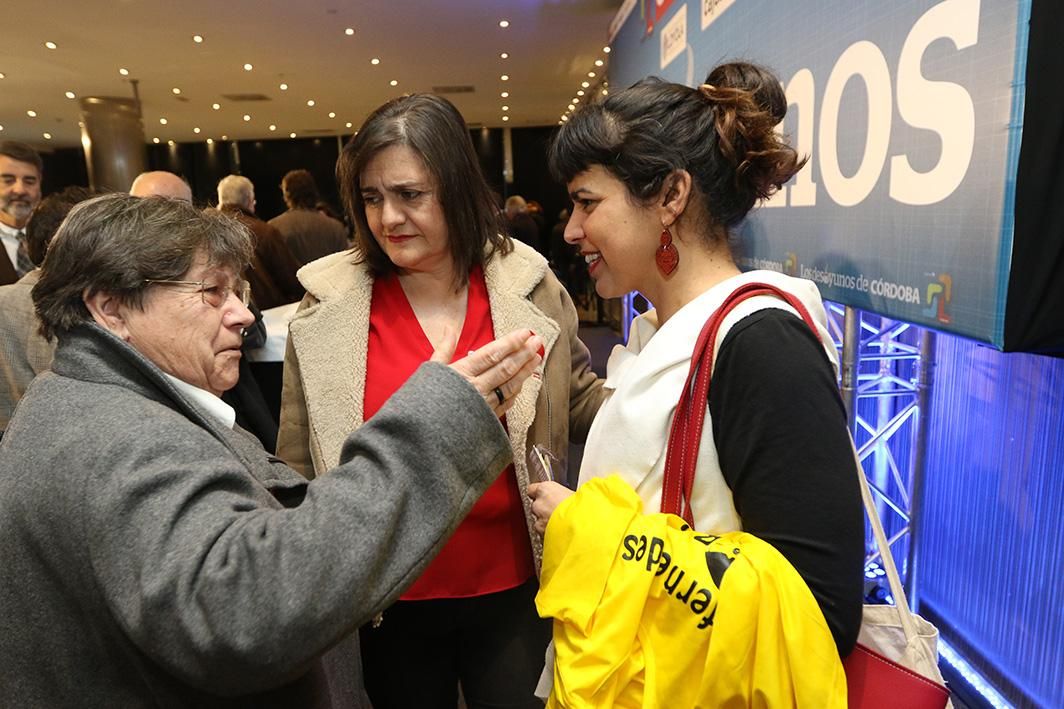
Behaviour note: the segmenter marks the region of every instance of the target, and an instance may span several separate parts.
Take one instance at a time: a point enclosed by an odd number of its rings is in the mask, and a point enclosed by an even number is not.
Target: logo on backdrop
[[[926,300],[927,306],[922,313],[927,317],[935,317],[940,323],[947,324],[951,322],[952,318],[946,311],[946,306],[950,304],[952,299],[952,276],[948,273],[940,273],[936,282],[929,283],[926,290]]]

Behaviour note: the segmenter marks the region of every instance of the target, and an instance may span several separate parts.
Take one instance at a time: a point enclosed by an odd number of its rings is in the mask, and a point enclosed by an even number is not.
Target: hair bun
[[[709,72],[703,85],[712,88],[722,88],[739,89],[750,93],[757,104],[773,118],[776,124],[782,121],[787,113],[788,103],[784,90],[777,77],[767,68],[751,63],[738,61],[721,64]]]

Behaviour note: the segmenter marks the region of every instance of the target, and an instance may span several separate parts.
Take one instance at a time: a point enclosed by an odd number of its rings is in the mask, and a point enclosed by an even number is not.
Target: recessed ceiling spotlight
[[[501,120],[505,122],[509,121],[509,116],[504,115]]]
[[[212,105],[212,109],[215,110],[220,110],[221,106],[217,103],[213,103]]]
[[[0,131],[4,131],[2,130],[4,129],[2,125],[0,125]]]
[[[176,145],[174,140],[173,142],[172,138],[171,140],[168,140],[168,145],[172,147]]]
[[[180,95],[181,93],[181,89],[177,87],[173,87],[175,88],[172,88],[172,93],[175,95]]]
[[[593,71],[589,71],[588,73],[588,77],[590,78],[594,78],[596,77],[596,73]]]
[[[205,40],[202,36],[197,34],[198,35],[193,35],[192,40],[196,43],[201,43]]]
[[[328,116],[330,119],[334,119],[336,117],[336,113],[334,112],[329,112]]]
[[[308,107],[312,107],[315,105],[315,101],[312,99],[311,99],[307,101],[306,104]]]
[[[248,114],[244,114],[243,116],[243,120],[246,122],[248,122],[251,120],[251,116]]]
[[[500,96],[503,98],[508,98],[509,96],[509,92],[505,91],[504,91],[500,93]]]
[[[129,74],[129,70],[125,68],[121,68],[118,70],[121,76],[128,76]]]
[[[44,132],[42,135],[44,139],[48,140],[52,140],[52,136],[49,132]]]
[[[245,63],[243,66],[244,70],[249,72],[253,70],[253,65],[249,63]]]
[[[354,35],[356,31],[352,28],[346,28],[345,31],[345,35],[350,36]]]
[[[154,137],[153,139],[153,143],[158,144],[161,142],[159,138],[158,137]]]
[[[30,118],[35,118],[37,115],[36,111],[31,109],[32,110],[27,110],[27,116],[32,117]]]
[[[571,103],[567,106],[568,110],[570,110],[571,111],[575,109],[575,105],[572,103]]]
[[[44,44],[45,47],[50,50],[54,50],[57,49],[57,45],[54,42],[50,41],[46,41]]]
[[[296,137],[296,133],[295,132],[291,132],[289,135],[290,138],[294,138]]]
[[[394,87],[398,85],[399,81],[394,79],[389,82],[390,86],[392,86]]]
[[[502,111],[507,111],[509,110],[509,106],[507,105],[503,105],[501,108]]]
[[[276,125],[274,124],[270,124],[268,128],[271,131],[276,131]]]
[[[594,63],[596,67],[600,67],[604,64],[603,60],[599,59],[594,62]]]
[[[165,117],[159,119],[159,123],[162,125],[167,125],[168,121]]]
[[[500,76],[500,80],[503,81],[508,81],[510,77],[508,75],[504,74]]]
[[[602,93],[603,96],[608,95],[608,90],[603,88]]]
[[[602,51],[604,52],[602,53],[609,54],[611,51],[611,47],[609,46],[604,46]]]
[[[580,98],[578,97],[574,97],[573,102],[574,104],[578,104],[580,102]]]
[[[509,27],[509,23],[510,24],[508,20],[502,20],[498,23],[501,28],[505,28]]]
[[[562,120],[567,122],[569,119],[568,115],[563,115],[561,118]]]
[[[578,96],[584,96],[585,92],[583,89],[581,89],[576,92],[577,97]]]
[[[581,83],[581,85],[583,88],[587,88],[590,86],[589,82],[585,81]]]
[[[505,52],[503,52],[500,54],[500,58],[504,60],[509,58],[509,54]]]
[[[66,91],[64,95],[69,99],[74,99],[76,98],[76,94],[72,91]]]
[[[201,131],[202,130],[198,127],[194,127],[193,130],[194,134],[199,134]]]
[[[222,135],[221,138],[223,141],[228,139],[228,136],[226,135]]]
[[[6,75],[2,72],[0,72],[0,79],[2,79],[6,78]]]
[[[209,145],[213,145],[214,143],[213,139],[211,138],[207,138],[206,143]]]
[[[281,83],[279,86],[280,90],[285,91],[289,88],[287,83]]]
[[[345,125],[346,128],[352,128],[353,126],[352,122],[347,122]]]
[[[371,64],[375,66],[380,64],[380,59],[375,57],[370,60]]]

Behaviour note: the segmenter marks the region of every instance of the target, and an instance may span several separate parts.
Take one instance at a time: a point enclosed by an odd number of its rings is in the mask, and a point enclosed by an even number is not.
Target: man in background
[[[131,196],[139,197],[154,196],[163,196],[188,202],[192,202],[192,194],[190,186],[180,177],[174,173],[163,171],[151,171],[142,173],[135,178],[129,192]]]
[[[314,177],[306,170],[292,170],[284,176],[281,187],[288,211],[270,220],[269,225],[277,229],[294,257],[303,265],[324,256],[349,248],[346,229],[341,223],[321,213],[317,208],[320,198]]]
[[[305,291],[295,276],[300,264],[291,253],[279,231],[254,215],[256,201],[253,184],[246,176],[230,175],[221,180],[217,186],[218,210],[228,214],[246,226],[253,236],[254,253],[251,263],[244,276],[251,286],[252,297],[256,305],[263,310],[301,300]]]
[[[39,154],[28,144],[15,141],[0,141],[0,239],[4,247],[0,255],[0,284],[12,284],[35,267],[29,256],[26,245],[25,227],[33,210],[41,199],[41,183],[43,171],[43,163]]]
[[[532,217],[528,212],[526,200],[519,194],[508,197],[505,203],[505,213],[511,236],[520,241],[543,253],[539,229]]]
[[[40,278],[40,268],[34,268],[15,283],[0,286],[0,437],[6,427],[16,405],[34,378],[50,367],[55,345],[38,332],[39,323],[31,298],[31,290]],[[42,263],[49,243],[63,220],[74,205],[92,196],[94,192],[82,187],[70,187],[41,201],[26,224],[26,245],[29,258],[36,267]]]

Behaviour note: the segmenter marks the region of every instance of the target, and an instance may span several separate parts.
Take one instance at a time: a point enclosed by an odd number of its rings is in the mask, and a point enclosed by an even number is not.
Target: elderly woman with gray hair
[[[238,222],[176,201],[114,194],[86,201],[73,210],[52,243],[32,297],[45,334],[59,338],[52,372],[38,376],[15,411],[0,450],[0,706],[358,706],[354,629],[392,602],[415,579],[475,501],[510,460],[510,445],[498,418],[539,362],[540,339],[528,331],[510,333],[448,367],[449,351],[422,366],[373,419],[348,438],[338,467],[309,484],[233,423],[233,414],[218,396],[235,383],[242,328],[250,323],[246,284],[238,278],[252,253],[248,235]]]

